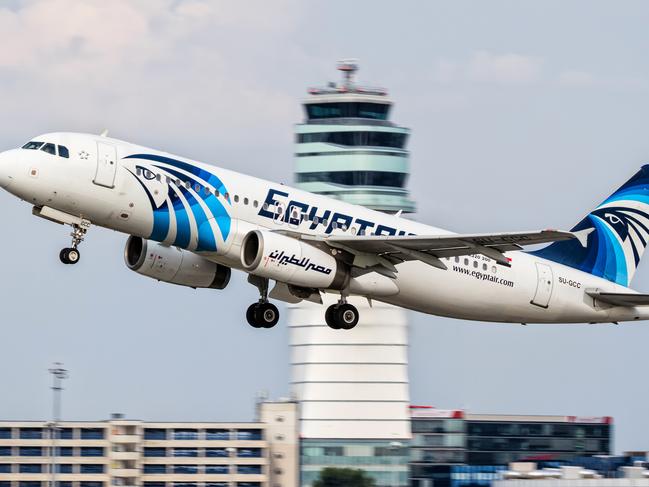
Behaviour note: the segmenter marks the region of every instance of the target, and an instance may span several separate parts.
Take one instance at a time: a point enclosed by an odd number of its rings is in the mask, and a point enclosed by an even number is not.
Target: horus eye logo
[[[649,215],[643,211],[630,207],[608,207],[593,211],[592,215],[604,222],[618,235],[621,242],[629,241],[631,245],[636,263],[639,261],[639,257],[642,250],[646,245],[645,237],[649,232]]]
[[[604,216],[612,225],[616,225],[622,223],[622,220],[617,216],[611,213],[605,213]]]

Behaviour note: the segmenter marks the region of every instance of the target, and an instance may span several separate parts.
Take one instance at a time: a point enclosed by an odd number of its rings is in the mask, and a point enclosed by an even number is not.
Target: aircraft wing
[[[633,307],[636,306],[649,306],[649,294],[625,293],[616,293],[592,291],[587,291],[587,294],[596,299],[602,302],[617,306]]]
[[[446,269],[446,265],[440,260],[441,258],[473,254],[482,254],[504,265],[509,266],[509,260],[502,253],[508,251],[521,250],[522,246],[540,244],[580,237],[572,233],[554,230],[544,230],[528,232],[484,234],[449,234],[429,236],[342,236],[338,235],[324,236],[316,236],[302,235],[301,239],[322,242],[332,247],[347,251],[355,255],[354,265],[360,267],[371,267],[379,264],[395,273],[394,264],[409,260],[419,260],[435,267]]]

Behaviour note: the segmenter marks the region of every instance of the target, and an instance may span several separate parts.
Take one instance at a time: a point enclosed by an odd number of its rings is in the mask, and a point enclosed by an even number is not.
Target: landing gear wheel
[[[350,330],[354,328],[357,324],[359,320],[359,315],[358,311],[356,307],[348,303],[344,303],[336,306],[333,312],[333,316],[335,321],[339,324],[340,328],[346,330]]]
[[[260,328],[263,326],[256,321],[255,316],[255,311],[259,303],[253,303],[253,304],[249,306],[246,312],[246,318],[248,322],[252,327],[256,328]]]
[[[257,302],[249,306],[246,313],[246,318],[249,324],[255,328],[271,328],[275,326],[279,320],[279,312],[276,306],[269,302],[261,303]]]
[[[80,257],[80,253],[77,249],[73,248],[65,248],[60,251],[59,257],[62,263],[67,264],[75,264],[79,261]]]
[[[266,328],[272,328],[278,323],[279,319],[279,312],[276,306],[268,301],[264,303],[258,303],[254,312],[255,320],[261,327]]]
[[[342,328],[334,318],[335,310],[338,306],[339,305],[335,304],[330,306],[326,309],[325,316],[325,321],[327,325],[331,328],[337,330]]]

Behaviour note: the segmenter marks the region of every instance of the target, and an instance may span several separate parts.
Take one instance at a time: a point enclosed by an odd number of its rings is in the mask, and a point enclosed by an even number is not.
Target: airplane
[[[259,289],[259,300],[248,307],[245,318],[254,328],[272,328],[279,321],[279,311],[270,299],[294,303],[306,300],[322,304],[322,293],[333,293],[340,298],[324,312],[325,322],[333,329],[352,330],[359,321],[359,310],[347,300],[353,295],[425,313],[468,320],[515,323],[603,323],[649,319],[649,294],[640,294],[628,287],[649,239],[649,165],[644,167],[568,232],[555,230],[484,234],[457,234],[394,215],[375,211],[211,165],[100,135],[61,132],[40,135],[21,147],[0,153],[0,187],[33,206],[32,214],[72,228],[71,246],[61,250],[59,257],[64,264],[78,264],[80,257],[79,247],[91,225],[103,227],[127,234],[124,259],[129,269],[158,281],[196,288],[224,289],[230,281],[231,268],[248,273],[248,281]],[[539,250],[523,250],[527,245],[550,244]]]

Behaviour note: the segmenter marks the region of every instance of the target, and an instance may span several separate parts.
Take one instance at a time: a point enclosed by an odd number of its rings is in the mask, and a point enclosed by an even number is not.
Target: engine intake
[[[255,230],[248,233],[242,241],[241,256],[241,263],[245,270],[252,274],[297,286],[309,288],[342,290],[349,281],[349,274],[347,266],[327,252],[300,240],[274,232]]]
[[[220,265],[203,258],[191,252],[164,245],[138,237],[130,236],[127,241],[125,248],[125,261],[128,268],[142,275],[165,282],[195,288],[202,288],[223,289],[228,285],[231,274],[231,268]]]

